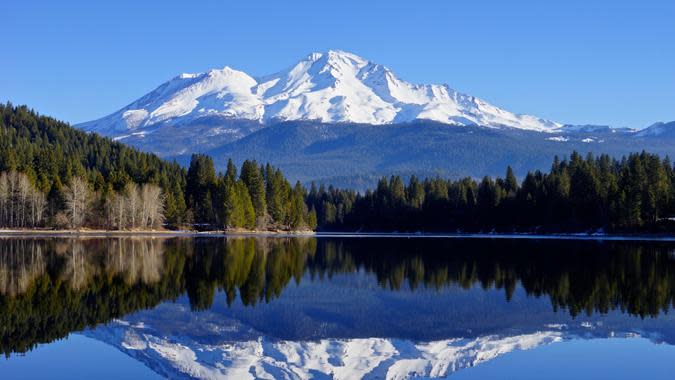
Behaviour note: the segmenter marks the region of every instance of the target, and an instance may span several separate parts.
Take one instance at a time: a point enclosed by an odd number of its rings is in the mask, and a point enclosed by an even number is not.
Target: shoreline
[[[449,239],[517,239],[540,240],[587,240],[610,241],[616,240],[625,241],[671,241],[675,242],[675,234],[599,234],[577,233],[551,233],[547,234],[527,233],[408,233],[386,232],[317,232],[315,237],[324,237],[381,238],[393,237],[404,238],[426,238]]]
[[[315,236],[315,231],[276,231],[272,230],[268,231],[244,230],[237,230],[227,231],[223,230],[211,231],[171,230],[95,230],[88,229],[78,230],[58,230],[36,229],[0,229],[0,238],[9,237],[213,237],[238,236]]]
[[[202,231],[180,230],[143,230],[131,231],[109,230],[52,230],[30,229],[0,229],[0,238],[13,237],[220,237],[304,237],[327,238],[429,238],[444,239],[520,239],[543,240],[594,240],[653,241],[675,241],[675,234],[604,234],[572,233],[551,233],[547,234],[525,233],[432,233],[370,232],[288,231],[276,230],[236,230]]]

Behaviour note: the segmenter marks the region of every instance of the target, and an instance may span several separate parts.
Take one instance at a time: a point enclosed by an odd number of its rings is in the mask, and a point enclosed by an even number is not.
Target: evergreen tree
[[[258,165],[256,161],[245,160],[242,166],[240,177],[247,189],[252,202],[255,214],[255,222],[257,226],[264,227],[266,223],[267,207],[265,191],[265,183],[263,174],[261,169]]]
[[[237,181],[236,185],[237,189],[237,195],[240,200],[243,212],[243,227],[249,229],[254,229],[256,226],[256,216],[254,207],[250,196],[247,188],[243,181]]]
[[[189,168],[187,172],[186,197],[193,212],[196,219],[202,223],[215,223],[215,215],[212,196],[216,186],[216,177],[214,164],[211,158],[202,154],[194,154],[192,156]]]
[[[298,181],[293,189],[291,196],[291,207],[289,211],[289,225],[293,228],[299,228],[306,225],[305,221],[306,219],[307,209],[306,205],[304,201],[305,191],[299,181]]]
[[[265,169],[267,211],[273,222],[280,225],[285,220],[290,186],[279,169],[274,170],[268,163]]]
[[[505,185],[503,189],[509,197],[515,196],[515,194],[518,190],[518,183],[513,170],[510,164],[507,168],[506,176],[504,181]]]
[[[307,219],[307,225],[309,229],[314,230],[317,228],[317,216],[316,211],[314,207],[312,207],[309,212]]]
[[[225,187],[234,185],[237,179],[237,169],[235,165],[232,160],[233,159],[228,159],[226,171],[224,179],[224,185]]]

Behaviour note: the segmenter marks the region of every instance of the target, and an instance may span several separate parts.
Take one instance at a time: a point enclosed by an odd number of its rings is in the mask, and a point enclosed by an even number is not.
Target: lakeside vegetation
[[[254,161],[244,161],[239,176],[233,163],[229,161],[226,173],[216,173],[211,158],[196,154],[187,170],[176,163],[163,160],[153,154],[142,152],[106,138],[80,131],[50,117],[41,116],[24,106],[14,106],[8,103],[0,106],[0,227],[19,228],[49,227],[54,228],[79,228],[130,229],[159,228],[165,223],[171,227],[178,227],[218,229],[228,228],[296,230],[316,228],[316,217],[314,211],[307,208],[304,199],[306,191],[299,182],[292,186],[279,170],[269,165],[260,165]]]
[[[278,168],[247,160],[238,168],[229,160],[224,173],[217,173],[212,158],[201,154],[193,155],[188,169],[103,137],[77,130],[52,118],[41,116],[24,106],[8,105],[0,105],[0,228],[92,228],[122,230],[173,228],[268,230],[482,232],[674,232],[675,226],[675,170],[669,158],[643,152],[616,159],[606,155],[583,157],[574,151],[569,158],[555,158],[549,172],[531,171],[519,182],[509,166],[503,178],[458,179],[410,177],[406,182],[400,175],[381,179],[375,189],[364,193],[311,183],[309,191],[297,181],[293,186]]]
[[[582,232],[586,231],[627,232],[675,232],[675,170],[669,158],[643,152],[633,154],[617,160],[606,155],[583,157],[574,151],[568,159],[555,158],[549,172],[530,171],[519,184],[510,166],[503,178],[484,177],[480,182],[470,178],[455,180],[439,178],[419,179],[413,176],[406,185],[400,175],[381,179],[375,189],[362,194],[349,190],[312,186],[307,199],[309,206],[317,210],[319,227],[323,230],[400,231],[524,232]]]

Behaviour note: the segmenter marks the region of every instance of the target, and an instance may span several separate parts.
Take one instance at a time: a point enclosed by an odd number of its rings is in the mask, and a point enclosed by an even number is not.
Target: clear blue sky
[[[0,21],[0,100],[29,105],[40,112],[74,123],[101,117],[124,106],[179,73],[200,71],[228,65],[255,75],[269,74],[292,64],[310,52],[337,49],[350,51],[391,68],[404,80],[422,83],[448,83],[451,87],[482,98],[514,112],[528,113],[566,123],[587,123],[641,127],[656,121],[675,120],[675,1],[589,1],[449,1],[240,1],[53,1],[3,0]]]

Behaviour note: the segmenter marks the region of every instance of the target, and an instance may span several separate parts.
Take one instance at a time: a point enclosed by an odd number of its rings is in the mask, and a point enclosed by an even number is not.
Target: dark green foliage
[[[187,178],[186,191],[185,195],[189,205],[194,214],[195,220],[201,223],[216,223],[216,215],[214,205],[214,197],[217,191],[216,186],[216,175],[213,161],[210,157],[196,153],[192,158],[187,174]]]
[[[274,169],[271,165],[267,164],[265,170],[266,191],[267,211],[272,220],[279,221],[283,221],[286,219],[287,207],[290,195],[290,185],[279,169]]]
[[[262,167],[258,167],[257,162],[246,160],[242,165],[240,177],[244,184],[247,188],[252,201],[256,217],[256,223],[261,226],[265,224],[267,212],[266,192],[265,185],[265,180]]]
[[[233,227],[241,227],[251,229],[255,228],[256,224],[256,219],[254,207],[250,196],[248,190],[242,181],[238,181],[236,184],[236,195],[237,203],[240,207],[240,211],[237,211],[241,214],[240,224],[234,224]]]
[[[152,154],[142,152],[106,138],[80,131],[52,118],[39,115],[25,106],[16,106],[9,103],[0,106],[0,171],[16,170],[28,175],[35,187],[48,195],[48,216],[52,217],[64,207],[63,184],[68,184],[73,176],[81,176],[89,180],[92,190],[103,193],[111,190],[120,191],[129,183],[150,183],[158,185],[163,188],[168,200],[166,216],[169,223],[180,222],[184,215],[185,209],[183,196],[185,184],[185,170],[176,163],[167,162]]]
[[[88,226],[101,226],[105,224],[105,211],[115,192],[122,192],[130,183],[149,183],[159,185],[164,193],[164,214],[169,225],[196,224],[198,228],[211,229],[225,227],[253,229],[258,228],[307,228],[308,210],[304,204],[305,190],[300,186],[293,189],[280,170],[268,165],[261,168],[256,161],[244,161],[239,179],[234,163],[229,159],[224,174],[217,174],[212,157],[200,154],[193,155],[187,171],[176,163],[169,163],[152,154],[144,153],[106,138],[76,130],[66,124],[38,114],[24,106],[18,107],[0,104],[0,172],[15,170],[26,175],[34,188],[47,196],[47,226],[58,226],[57,215],[64,213],[66,201],[64,190],[74,176],[83,177],[96,195],[92,203]]]
[[[324,230],[417,231],[497,231],[501,232],[528,231],[556,232],[609,230],[614,231],[673,231],[675,219],[675,177],[671,161],[649,153],[632,154],[618,161],[606,155],[595,157],[590,154],[585,158],[575,152],[566,160],[561,161],[556,157],[548,173],[537,171],[528,173],[519,186],[511,167],[507,169],[505,179],[485,177],[479,182],[466,178],[455,181],[433,178],[420,181],[413,176],[406,187],[399,176],[380,179],[375,190],[356,195],[353,191],[313,186],[307,199],[308,206],[317,210],[319,228]]]
[[[307,215],[308,211],[304,200],[305,190],[298,180],[291,194],[290,206],[288,212],[288,224],[293,228],[299,228],[306,225]]]

